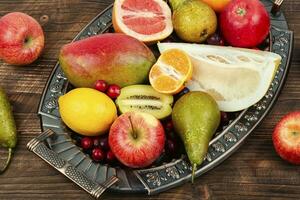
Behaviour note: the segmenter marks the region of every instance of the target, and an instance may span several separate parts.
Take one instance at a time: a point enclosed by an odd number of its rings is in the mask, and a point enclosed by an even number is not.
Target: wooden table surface
[[[28,141],[39,134],[41,130],[40,120],[37,114],[38,104],[47,79],[57,60],[58,53],[61,46],[71,41],[78,32],[92,19],[105,8],[113,2],[110,0],[0,0],[0,16],[15,11],[22,11],[32,16],[42,24],[45,33],[46,41],[45,49],[42,56],[34,63],[25,67],[16,67],[0,62],[0,84],[7,92],[12,103],[18,131],[18,143],[12,163],[6,173],[0,176],[0,200],[6,200],[28,199],[32,200],[53,199],[81,199],[93,199],[77,186],[25,148]],[[300,199],[300,167],[291,165],[281,160],[276,154],[273,147],[271,137],[272,131],[276,123],[287,112],[300,109],[300,0],[285,0],[282,8],[289,24],[289,28],[295,32],[295,37],[293,57],[289,74],[280,96],[272,110],[262,122],[247,139],[243,146],[229,158],[217,167],[197,179],[194,185],[188,183],[155,196],[108,193],[103,194],[102,199],[149,199],[153,200],[176,199],[180,200],[199,199],[256,199]],[[4,160],[5,154],[1,149],[0,161]]]

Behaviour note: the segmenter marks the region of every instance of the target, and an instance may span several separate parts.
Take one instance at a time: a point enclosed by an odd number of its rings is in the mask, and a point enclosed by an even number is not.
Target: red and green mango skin
[[[107,33],[87,38],[79,41],[73,42],[63,46],[60,52],[59,59],[60,64],[66,76],[72,85],[76,87],[93,87],[96,80],[104,80],[109,84],[116,84],[122,87],[130,85],[143,83],[148,81],[148,74],[152,66],[156,60],[152,52],[145,44],[134,38],[120,33]]]

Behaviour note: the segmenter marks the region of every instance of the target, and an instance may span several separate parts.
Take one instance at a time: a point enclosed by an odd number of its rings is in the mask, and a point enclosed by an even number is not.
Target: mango
[[[122,87],[135,84],[140,84],[148,81],[148,74],[152,66],[156,61],[156,60],[151,50],[143,43],[133,37],[118,33],[107,33],[98,35],[64,45],[60,50],[59,61],[63,71],[70,82],[70,83],[76,87],[93,87],[96,80],[104,80],[109,84],[116,84]]]

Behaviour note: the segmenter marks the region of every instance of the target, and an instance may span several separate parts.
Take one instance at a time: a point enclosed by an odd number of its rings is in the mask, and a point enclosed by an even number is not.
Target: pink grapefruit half
[[[147,43],[153,43],[162,40],[166,38],[172,33],[173,29],[171,15],[171,11],[167,3],[162,0],[115,0],[113,10],[113,26],[116,32],[121,32],[136,38],[141,41]]]

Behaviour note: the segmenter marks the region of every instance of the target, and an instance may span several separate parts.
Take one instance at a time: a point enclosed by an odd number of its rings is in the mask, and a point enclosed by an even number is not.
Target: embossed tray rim
[[[290,33],[291,39],[290,37],[289,46],[287,59],[285,68],[283,72],[282,79],[281,79],[274,95],[270,103],[256,122],[256,123],[252,125],[250,129],[248,129],[246,134],[240,139],[231,147],[222,154],[222,156],[219,156],[215,159],[209,164],[205,166],[198,170],[196,175],[198,176],[204,173],[219,164],[228,157],[235,151],[239,148],[239,146],[243,143],[245,139],[253,130],[265,117],[272,107],[277,98],[286,79],[290,63],[291,56],[292,52],[293,42],[293,32],[286,30],[282,30]],[[47,116],[51,118],[57,119],[57,117],[48,114],[41,111],[45,98],[46,93],[50,83],[58,67],[58,62],[54,68],[49,77],[40,102],[39,109],[39,114],[42,115]],[[144,183],[146,191],[150,194],[152,194],[163,191],[171,187],[173,187],[179,184],[185,182],[189,179],[190,175],[185,176],[185,178],[176,180],[172,182],[174,184],[168,184],[159,188],[158,190],[153,190],[150,188],[146,188],[147,183]],[[248,110],[247,108],[246,110],[242,111],[239,115],[226,129],[222,131],[223,134],[218,135],[209,143],[212,144],[225,135],[224,134],[241,119]],[[82,33],[85,32],[88,27],[104,13],[108,10],[113,6],[111,5],[104,10],[99,14],[79,32],[73,41],[79,38]],[[174,163],[178,163],[182,160],[180,159],[174,161],[158,167],[152,168],[150,170],[158,170],[170,166],[174,166]],[[150,171],[147,169],[143,169],[141,170],[135,170],[135,173],[140,179],[143,183],[143,179],[140,174],[144,171]],[[113,189],[111,190],[118,191],[122,191],[124,190]],[[43,128],[43,123],[41,119],[42,126]],[[109,28],[111,24],[106,27]]]

